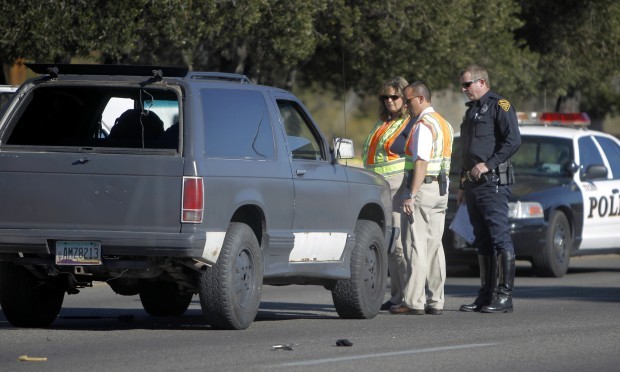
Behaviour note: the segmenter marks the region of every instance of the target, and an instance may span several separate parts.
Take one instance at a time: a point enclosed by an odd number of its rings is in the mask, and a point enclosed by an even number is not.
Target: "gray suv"
[[[0,85],[0,112],[4,106],[9,102],[11,98],[14,93],[18,88],[17,86],[9,85]]]
[[[186,68],[145,66],[28,64],[39,76],[22,84],[0,119],[0,304],[9,323],[22,327],[48,327],[58,317],[65,294],[74,294],[98,281],[107,283],[118,295],[138,295],[146,312],[153,316],[176,316],[184,313],[197,292],[206,322],[219,329],[246,329],[257,315],[263,285],[318,284],[331,291],[336,311],[343,318],[374,318],[382,303],[387,272],[386,254],[398,230],[392,227],[390,191],[383,177],[337,163],[339,158],[353,157],[352,142],[336,138],[330,146],[299,99],[289,92],[276,88],[252,84],[245,76],[236,74],[189,72]]]

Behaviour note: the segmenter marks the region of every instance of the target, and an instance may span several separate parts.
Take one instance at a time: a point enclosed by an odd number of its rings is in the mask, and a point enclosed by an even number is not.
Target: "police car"
[[[509,214],[511,233],[517,259],[529,260],[538,276],[561,277],[567,272],[571,256],[608,253],[620,253],[620,140],[608,134],[587,129],[591,119],[584,113],[519,113],[519,117],[522,145],[512,159],[516,181],[513,186]],[[443,241],[448,263],[476,263],[476,249],[448,228],[456,211],[456,195],[462,163],[458,157],[453,157],[451,168],[451,195]],[[455,136],[453,154],[460,154],[460,142],[458,132]]]

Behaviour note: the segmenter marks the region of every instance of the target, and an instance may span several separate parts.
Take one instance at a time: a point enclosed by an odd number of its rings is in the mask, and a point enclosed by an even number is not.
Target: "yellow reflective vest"
[[[405,170],[414,170],[414,162],[410,147],[414,131],[417,125],[424,125],[431,130],[433,142],[431,156],[427,169],[426,175],[437,176],[443,168],[447,174],[449,174],[453,141],[453,130],[451,125],[438,112],[428,112],[418,119],[409,135],[406,146],[406,155]]]
[[[386,177],[404,172],[405,160],[405,151],[404,147],[399,153],[392,151],[391,147],[398,137],[407,126],[410,118],[407,116],[394,120],[377,122],[367,139],[362,152],[362,158],[365,169],[381,174]]]

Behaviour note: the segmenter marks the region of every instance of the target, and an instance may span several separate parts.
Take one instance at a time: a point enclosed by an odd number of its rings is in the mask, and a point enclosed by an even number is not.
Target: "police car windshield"
[[[574,157],[571,140],[567,139],[551,137],[522,135],[522,143],[520,148],[513,157],[512,160],[516,174],[548,177],[557,178],[571,176],[567,166],[573,161]]]
[[[521,135],[522,142],[521,147],[512,158],[513,163],[516,176],[523,175],[527,175],[554,178],[572,177],[568,168],[574,158],[574,154],[571,140],[562,138],[539,136]],[[456,175],[460,174],[461,170],[461,163],[460,156],[453,156],[451,163],[451,174]],[[460,137],[455,137],[453,147],[453,154],[460,154],[461,149],[460,144]]]

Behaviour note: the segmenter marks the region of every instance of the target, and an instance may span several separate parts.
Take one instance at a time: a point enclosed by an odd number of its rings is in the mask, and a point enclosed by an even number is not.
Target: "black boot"
[[[499,285],[493,297],[491,304],[482,308],[480,312],[489,313],[504,313],[513,311],[512,294],[514,284],[515,272],[515,257],[513,252],[503,252],[498,255],[498,257],[500,272],[500,278]]]
[[[491,304],[492,296],[496,286],[497,280],[497,260],[495,255],[488,256],[482,255],[478,255],[480,271],[481,286],[478,296],[472,304],[467,304],[461,305],[460,310],[462,311],[469,312],[480,311],[482,307]]]

